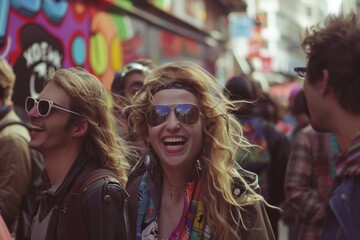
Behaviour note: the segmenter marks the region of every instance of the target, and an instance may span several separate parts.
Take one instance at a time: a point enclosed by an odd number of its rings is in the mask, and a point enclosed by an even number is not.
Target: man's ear
[[[327,69],[324,69],[322,72],[322,78],[320,82],[319,81],[319,86],[321,95],[325,95],[329,93],[331,89],[330,85],[329,84],[329,73]]]
[[[89,122],[85,119],[82,120],[74,127],[73,134],[74,137],[80,137],[85,136],[88,131],[89,126]]]

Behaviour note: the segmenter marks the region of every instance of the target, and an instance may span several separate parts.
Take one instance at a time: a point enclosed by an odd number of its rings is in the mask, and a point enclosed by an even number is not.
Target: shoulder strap
[[[105,169],[94,169],[88,171],[81,176],[77,179],[76,179],[74,184],[71,188],[69,192],[66,196],[63,203],[63,208],[66,212],[66,220],[69,232],[68,239],[88,239],[87,233],[86,229],[85,224],[82,218],[82,201],[84,192],[94,183],[98,180],[103,178],[105,180],[113,182],[119,182],[118,177],[114,173],[109,170]],[[104,201],[109,196],[104,195]]]
[[[28,124],[22,121],[12,120],[8,121],[7,121],[0,125],[0,131],[1,131],[5,128],[11,125],[20,125],[24,126],[27,130],[30,130],[31,128]]]
[[[89,170],[77,179],[75,183],[72,187],[69,192],[69,194],[75,194],[83,192],[87,189],[88,185],[89,186],[96,181],[102,178],[113,178],[117,181],[118,181],[118,177],[112,172],[109,170],[101,168],[97,169]]]

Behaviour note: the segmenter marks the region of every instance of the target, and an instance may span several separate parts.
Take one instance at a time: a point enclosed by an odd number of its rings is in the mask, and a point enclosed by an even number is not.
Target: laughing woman
[[[241,127],[238,122],[229,112],[235,106],[222,95],[222,89],[217,80],[199,66],[190,63],[176,62],[157,68],[146,78],[144,87],[134,96],[130,109],[130,124],[137,135],[142,136],[149,150],[145,156],[139,160],[130,174],[127,189],[130,195],[129,217],[132,230],[132,239],[241,239],[275,239],[267,216],[264,209],[264,200],[258,193],[257,176],[243,170],[237,165],[235,155],[239,149],[247,149],[249,145],[242,135]]]

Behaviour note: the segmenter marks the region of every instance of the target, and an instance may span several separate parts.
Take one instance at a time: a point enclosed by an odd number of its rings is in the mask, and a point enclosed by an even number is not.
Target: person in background
[[[256,103],[254,106],[253,113],[257,116],[262,118],[275,124],[280,131],[286,135],[292,130],[292,125],[286,122],[286,108],[282,102],[275,96],[267,92],[265,92],[261,89],[257,90],[255,95],[257,96]]]
[[[112,92],[123,97],[129,102],[130,100],[135,94],[143,85],[145,78],[155,66],[150,59],[139,59],[139,60],[132,62],[128,64],[120,71],[116,72],[111,88]]]
[[[39,201],[30,231],[29,240],[62,239],[129,239],[127,211],[127,201],[128,195],[124,189],[127,179],[127,171],[129,167],[127,160],[131,153],[126,144],[115,132],[115,119],[108,104],[110,96],[105,88],[97,78],[84,70],[75,68],[50,71],[45,81],[45,86],[38,98],[27,97],[25,107],[32,126],[30,146],[42,153],[44,160],[44,170],[40,179],[35,182],[39,189],[38,197]]]
[[[293,96],[290,112],[296,121],[295,127],[290,136],[292,148],[286,172],[285,187],[285,192],[286,200],[283,204],[283,211],[284,209],[283,219],[289,228],[289,239],[294,239],[315,240],[320,238],[320,232],[325,214],[326,199],[332,178],[331,173],[331,168],[333,164],[332,158],[338,151],[337,143],[334,134],[326,133],[318,133],[309,125],[310,121],[308,107],[303,89],[299,89]]]
[[[294,84],[290,89],[288,98],[287,99],[287,105],[285,108],[285,113],[283,117],[283,120],[284,124],[289,126],[288,136],[289,135],[291,135],[291,132],[296,128],[297,124],[297,122],[294,115],[293,115],[292,111],[294,107],[295,102],[295,98],[302,89],[301,85],[299,84]]]
[[[149,145],[147,154],[139,160],[130,174],[127,189],[130,195],[129,216],[132,235],[132,239],[271,239],[275,239],[264,206],[265,202],[262,196],[257,193],[258,187],[255,174],[243,170],[236,162],[236,153],[238,149],[247,148],[251,144],[241,135],[242,129],[236,118],[228,112],[235,107],[222,93],[222,88],[216,79],[199,66],[188,62],[173,62],[154,69],[146,79],[144,86],[134,97],[129,108],[130,112],[129,119],[130,125],[134,130]]]
[[[111,88],[115,102],[114,106],[113,111],[118,123],[119,131],[120,135],[132,145],[136,147],[140,155],[141,155],[146,151],[141,139],[130,131],[128,125],[128,114],[122,110],[130,103],[131,99],[135,94],[143,85],[145,78],[155,66],[150,59],[140,59],[128,64],[120,71],[116,72]]]
[[[309,112],[304,92],[302,89],[300,89],[294,94],[292,102],[293,102],[289,107],[290,113],[295,120],[295,124],[294,127],[289,136],[292,146],[294,142],[297,134],[301,129],[305,127],[310,123]]]
[[[316,240],[320,239],[321,230],[325,216],[327,204],[327,197],[334,175],[331,170],[334,169],[335,164],[333,160],[338,151],[338,146],[335,135],[331,133],[318,133],[309,125],[299,130],[294,141],[287,167],[285,182],[285,191],[286,201],[288,208],[284,211],[290,211],[285,213],[291,221],[287,222],[290,229],[290,235],[289,239],[300,240]]]
[[[263,91],[260,87],[257,86],[257,84],[251,84],[253,85],[255,89],[254,96],[256,96],[256,103],[254,104],[252,112],[257,116],[262,118],[268,121],[273,122],[276,126],[281,119],[281,112],[280,105],[276,98],[268,93],[268,92]],[[251,80],[251,83],[256,82],[253,80]]]
[[[30,137],[27,129],[20,125],[11,125],[4,128],[0,131],[0,214],[3,218],[10,232],[14,234],[17,226],[17,220],[22,200],[26,193],[30,184],[31,178],[31,163],[30,150],[28,144]],[[13,93],[13,89],[15,82],[15,75],[12,69],[8,63],[4,58],[0,58],[0,126],[11,121],[20,121],[13,108],[13,104],[11,100]]]
[[[320,239],[342,240],[347,239],[358,239],[360,235],[360,150],[360,69],[360,23],[359,16],[354,13],[335,15],[328,15],[323,24],[314,25],[308,29],[302,42],[308,61],[306,67],[295,68],[297,73],[305,77],[304,90],[309,109],[311,124],[316,131],[323,132],[334,132],[340,148],[340,152],[336,165],[336,174],[328,200],[328,206]]]
[[[258,174],[261,189],[261,193],[270,204],[279,207],[284,198],[284,192],[283,190],[286,166],[290,150],[290,143],[286,136],[278,130],[275,124],[259,116],[255,109],[259,97],[256,93],[252,80],[245,77],[233,77],[227,81],[224,91],[231,101],[239,101],[236,104],[237,109],[232,112],[241,124],[243,128],[244,135],[254,146],[250,149],[240,149],[237,156],[238,161],[241,166],[248,170]],[[278,222],[280,218],[280,211],[271,207],[267,208],[269,218],[276,238],[278,235]]]

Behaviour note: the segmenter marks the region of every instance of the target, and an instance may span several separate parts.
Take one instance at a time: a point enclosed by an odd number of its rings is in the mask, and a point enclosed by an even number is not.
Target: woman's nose
[[[166,128],[170,130],[178,129],[180,125],[180,124],[174,112],[175,111],[171,111],[169,114],[169,115],[166,122]]]

